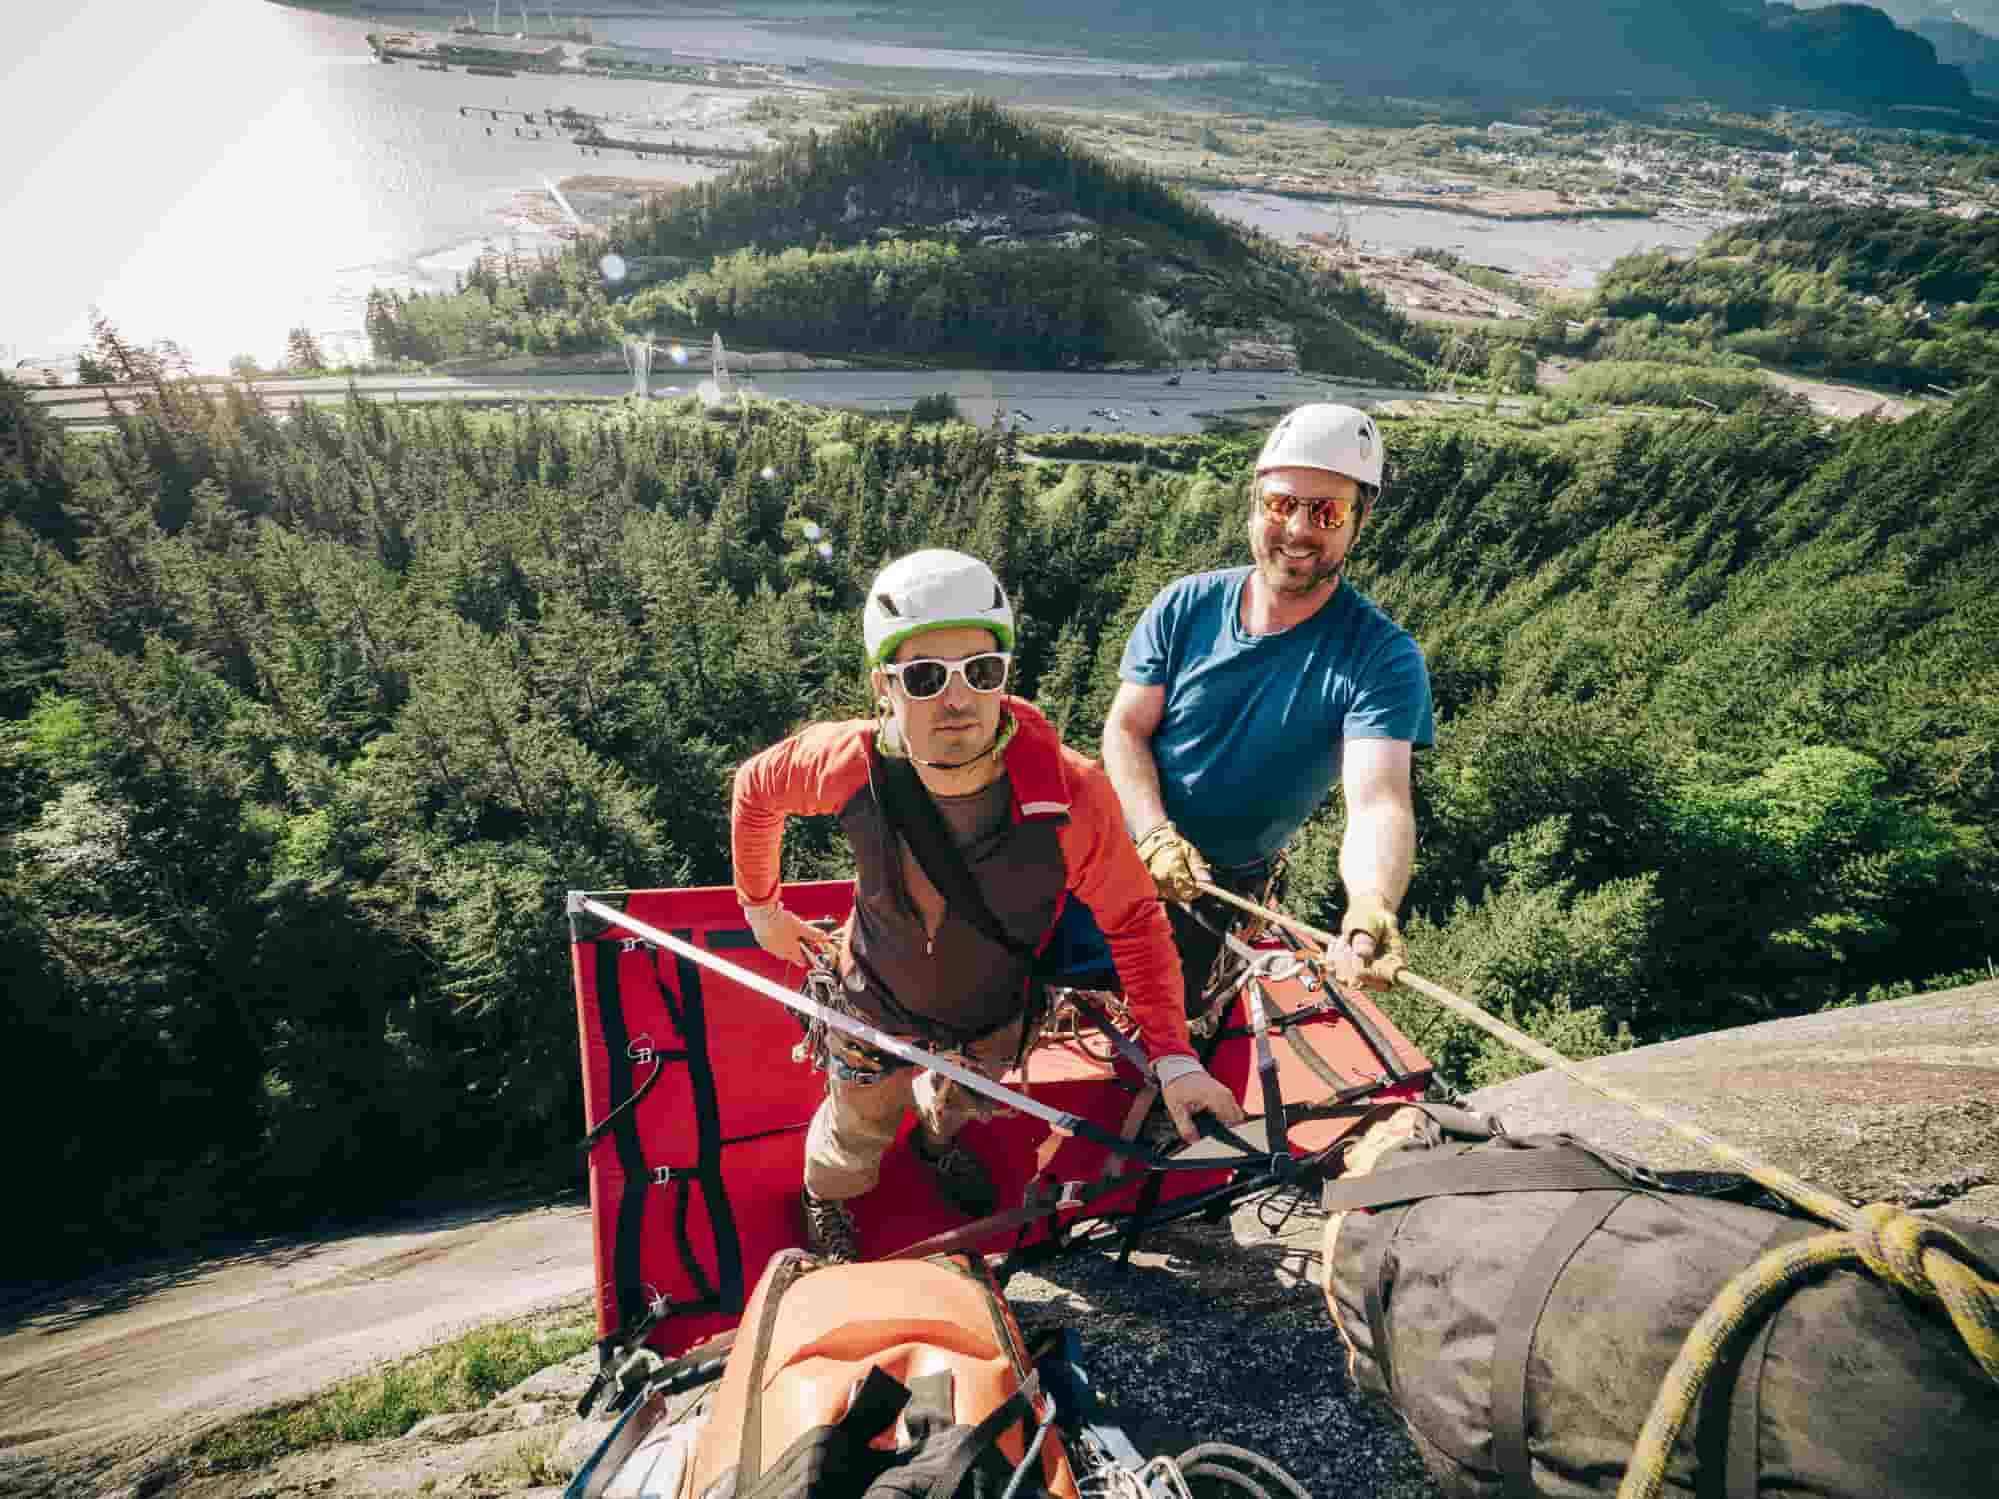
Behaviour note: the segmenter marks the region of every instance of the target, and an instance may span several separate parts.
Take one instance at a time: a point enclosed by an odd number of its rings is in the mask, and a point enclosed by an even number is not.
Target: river
[[[1576,290],[1590,289],[1617,258],[1645,250],[1692,248],[1720,228],[1723,221],[1694,215],[1649,218],[1591,217],[1539,220],[1500,220],[1446,209],[1304,199],[1263,192],[1207,192],[1198,195],[1217,211],[1285,242],[1309,233],[1348,232],[1355,243],[1403,253],[1425,248],[1447,248],[1468,261],[1519,274],[1534,274]]]

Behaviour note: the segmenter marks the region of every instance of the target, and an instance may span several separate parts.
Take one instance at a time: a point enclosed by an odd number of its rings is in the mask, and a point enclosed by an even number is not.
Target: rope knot
[[[1915,1295],[1934,1299],[1938,1295],[1922,1262],[1926,1245],[1949,1242],[1951,1235],[1893,1203],[1871,1203],[1860,1209],[1861,1223],[1853,1229],[1855,1247],[1864,1265],[1876,1278]]]

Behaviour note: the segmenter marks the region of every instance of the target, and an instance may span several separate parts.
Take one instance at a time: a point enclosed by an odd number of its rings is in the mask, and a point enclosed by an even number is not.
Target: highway
[[[772,371],[736,376],[738,384],[758,396],[882,413],[907,409],[918,397],[948,391],[966,419],[984,425],[1002,404],[1024,431],[1125,431],[1157,435],[1200,432],[1206,419],[1224,412],[1279,411],[1304,401],[1334,399],[1370,406],[1393,400],[1419,400],[1478,408],[1487,402],[1484,394],[1459,394],[1341,382],[1314,375],[1259,371],[1184,371],[1171,386],[1163,372],[1081,372],[954,370],[866,371]],[[304,376],[256,380],[252,386],[267,404],[282,408],[300,400],[324,404],[345,401],[350,387],[373,400],[402,402],[611,401],[632,394],[629,375],[597,372],[576,374]],[[109,400],[135,401],[147,386],[73,387],[34,388],[34,398],[50,416],[77,430],[106,425]],[[704,368],[668,366],[654,369],[649,389],[655,398],[691,394],[706,375]],[[1527,403],[1518,397],[1500,399],[1500,409],[1518,410]],[[198,387],[218,394],[228,382],[203,381]]]

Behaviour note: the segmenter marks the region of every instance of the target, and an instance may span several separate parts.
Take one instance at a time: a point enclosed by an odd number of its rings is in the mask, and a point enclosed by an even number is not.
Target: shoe
[[[921,1128],[911,1134],[912,1147],[917,1157],[933,1173],[938,1191],[945,1201],[970,1218],[983,1218],[996,1210],[998,1195],[987,1166],[969,1149],[955,1140],[946,1144],[940,1153],[933,1155],[925,1146]]]
[[[824,1264],[850,1263],[859,1259],[857,1227],[852,1212],[844,1201],[817,1198],[808,1188],[802,1188],[801,1197],[807,1248]]]

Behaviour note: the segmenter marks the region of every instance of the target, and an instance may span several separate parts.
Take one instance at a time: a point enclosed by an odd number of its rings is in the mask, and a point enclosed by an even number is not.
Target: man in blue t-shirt
[[[1266,898],[1283,847],[1339,781],[1348,817],[1338,865],[1347,898],[1334,962],[1342,982],[1386,989],[1405,952],[1396,916],[1414,865],[1411,755],[1434,738],[1427,670],[1415,641],[1340,575],[1381,488],[1383,456],[1378,428],[1365,413],[1344,405],[1314,404],[1295,408],[1274,427],[1257,461],[1246,520],[1253,565],[1181,578],[1155,596],[1128,641],[1102,743],[1103,761],[1176,930],[1190,1009],[1196,1011],[1234,911],[1196,889],[1208,882],[1256,899]]]

